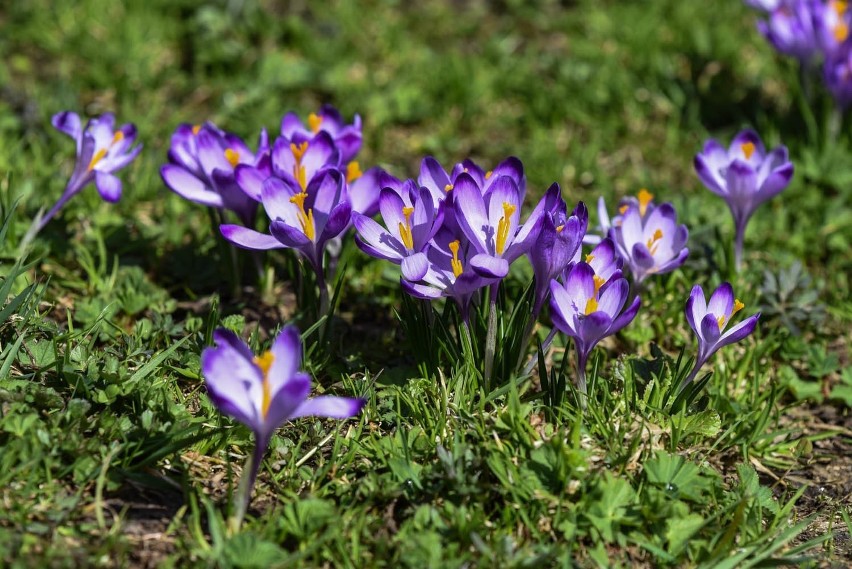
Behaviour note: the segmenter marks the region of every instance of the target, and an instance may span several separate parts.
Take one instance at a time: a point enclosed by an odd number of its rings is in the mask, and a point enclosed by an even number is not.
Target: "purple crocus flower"
[[[757,28],[780,53],[795,57],[805,65],[810,65],[820,53],[820,41],[816,18],[821,6],[820,0],[792,0],[787,3],[783,3],[770,12],[767,20],[758,22]]]
[[[588,357],[595,346],[604,338],[616,333],[633,320],[637,313],[641,302],[637,295],[627,309],[623,310],[629,294],[629,285],[618,270],[606,281],[595,273],[594,269],[587,263],[581,261],[570,268],[563,284],[553,279],[550,284],[551,296],[550,303],[552,319],[555,327],[574,339],[577,356],[578,389],[584,396],[586,392],[585,369]]]
[[[852,46],[848,42],[827,57],[824,68],[824,78],[826,86],[833,97],[838,107],[845,112],[852,104]]]
[[[648,197],[646,202],[641,195],[638,205],[625,207],[618,223],[614,223],[610,231],[610,236],[616,245],[618,252],[629,267],[636,283],[641,283],[648,275],[666,273],[682,265],[688,254],[688,250],[685,246],[688,236],[688,231],[685,225],[677,225],[676,213],[673,206],[667,202],[655,207]]]
[[[369,217],[353,212],[352,219],[357,232],[356,243],[362,251],[374,257],[387,260],[401,265],[403,278],[409,281],[418,281],[424,278],[429,268],[429,263],[425,251],[432,239],[440,228],[443,220],[443,203],[436,210],[429,192],[426,188],[415,189],[413,182],[409,182],[402,196],[389,187],[382,190],[379,207],[387,229]]]
[[[473,294],[484,287],[497,282],[497,279],[483,278],[472,269],[469,260],[473,247],[466,240],[458,239],[448,228],[442,228],[435,236],[431,245],[425,253],[429,263],[426,273],[420,281],[414,282],[401,278],[401,285],[404,291],[416,298],[432,300],[444,297],[454,299],[459,307],[463,322],[467,324],[469,320],[469,311]]]
[[[789,161],[786,147],[780,146],[768,153],[756,132],[746,129],[737,134],[727,150],[713,138],[705,143],[703,151],[694,158],[694,165],[699,178],[709,190],[725,199],[733,216],[735,227],[735,262],[738,271],[741,265],[743,241],[748,221],[758,206],[787,188],[794,171],[793,164]]]
[[[484,195],[470,174],[462,173],[455,180],[453,193],[455,220],[477,252],[469,261],[476,273],[484,277],[501,279],[507,275],[510,263],[528,251],[537,238],[541,227],[544,206],[537,207],[526,223],[520,225],[521,192],[514,179],[509,176],[499,176],[489,186]]]
[[[40,217],[37,230],[40,231],[70,199],[93,181],[104,201],[116,202],[120,199],[122,190],[121,180],[113,174],[133,161],[142,149],[141,144],[131,148],[137,136],[136,126],[131,123],[125,124],[116,129],[114,115],[109,113],[90,119],[85,128],[81,128],[81,120],[75,112],[66,111],[54,114],[51,120],[53,127],[76,140],[76,164],[71,177],[60,199],[44,216]]]
[[[269,173],[268,140],[265,130],[261,133],[258,143],[258,152],[254,153],[238,136],[221,130],[212,123],[208,122],[203,125],[180,124],[173,134],[168,155],[170,163],[162,166],[160,172],[164,183],[173,191],[184,198],[209,207],[233,211],[245,225],[253,225],[257,208],[257,200],[242,191],[236,181],[235,172],[242,164]]]
[[[778,8],[790,0],[745,0],[745,4],[753,8],[767,12],[770,12]]]
[[[818,4],[818,9],[815,15],[815,22],[817,33],[817,38],[822,51],[827,58],[831,58],[846,42],[849,37],[852,14],[848,9],[848,1],[831,0]]]
[[[615,245],[611,239],[607,237],[600,241],[584,258],[584,262],[592,267],[599,282],[602,284],[608,281],[618,272],[618,276],[621,276],[621,272],[623,265],[623,260],[617,253]],[[571,267],[569,265],[563,273],[563,282],[566,282]],[[581,252],[579,249],[576,254],[573,262],[578,264],[581,260]]]
[[[351,213],[351,207],[343,174],[335,169],[327,169],[314,177],[304,190],[275,177],[269,177],[263,184],[260,197],[265,210],[271,221],[270,226],[271,235],[263,234],[243,226],[226,224],[220,226],[220,231],[227,240],[242,248],[261,250],[280,248],[293,248],[306,258],[314,269],[324,290],[323,256],[327,242],[337,236],[348,227]]]
[[[560,196],[556,213],[545,212],[542,219],[542,224],[537,243],[529,250],[528,255],[534,271],[535,279],[535,297],[532,316],[538,315],[549,292],[550,281],[561,273],[572,261],[579,250],[588,224],[588,212],[584,203],[580,201],[569,217],[567,213],[567,206]],[[560,192],[558,185],[556,183],[557,192]]]
[[[697,336],[699,349],[693,370],[683,383],[681,390],[693,381],[699,370],[714,353],[724,346],[740,341],[751,334],[755,329],[760,313],[752,315],[726,331],[725,330],[734,315],[744,308],[744,304],[735,298],[732,287],[729,283],[723,282],[711,295],[709,303],[705,302],[704,291],[700,285],[695,285],[686,304],[685,313],[688,323]]]
[[[252,458],[243,503],[238,505],[242,510],[239,517],[244,513],[263,456],[275,430],[288,420],[309,416],[345,419],[357,415],[366,403],[364,399],[324,396],[308,399],[311,388],[310,376],[299,370],[302,353],[301,339],[298,330],[292,325],[283,329],[274,341],[270,350],[256,357],[247,345],[234,333],[224,328],[218,329],[212,334],[217,346],[205,348],[201,357],[202,370],[210,399],[220,411],[249,427],[255,435],[255,449]]]
[[[352,124],[346,124],[339,112],[332,105],[323,105],[317,113],[309,113],[306,126],[296,114],[292,112],[287,113],[281,120],[281,135],[290,143],[300,144],[306,142],[310,142],[318,133],[323,132],[327,133],[340,153],[340,158],[343,163],[349,163],[359,153],[362,143],[362,126],[360,116],[356,114]]]

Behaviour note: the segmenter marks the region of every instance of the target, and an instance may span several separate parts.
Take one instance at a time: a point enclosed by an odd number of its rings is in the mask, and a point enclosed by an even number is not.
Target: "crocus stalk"
[[[402,274],[405,279],[411,281],[418,281],[425,277],[429,264],[425,251],[434,236],[440,228],[443,220],[443,201],[436,210],[427,188],[420,188],[418,192],[411,182],[402,196],[389,187],[381,191],[379,206],[386,228],[365,215],[353,211],[352,218],[357,233],[356,243],[360,249],[369,255],[401,265]]]
[[[735,136],[728,150],[714,139],[706,141],[702,152],[695,156],[694,164],[698,177],[707,188],[725,200],[732,214],[735,228],[735,264],[737,272],[741,269],[744,237],[748,221],[759,205],[781,192],[788,186],[794,171],[793,164],[789,161],[786,147],[780,146],[767,153],[759,136],[752,130],[744,130]]]
[[[653,197],[650,193],[640,193],[640,198],[637,205],[628,205],[622,209],[621,218],[618,223],[614,222],[609,234],[616,246],[619,254],[629,268],[636,284],[641,284],[649,275],[669,272],[681,266],[685,261],[689,251],[685,246],[688,236],[688,231],[685,225],[678,225],[676,213],[673,206],[667,202],[656,207],[651,201]]]
[[[241,167],[250,167],[268,176],[270,172],[268,138],[265,129],[259,136],[257,153],[253,152],[238,136],[221,130],[212,123],[208,122],[201,125],[181,124],[173,133],[168,153],[169,163],[161,167],[160,174],[167,187],[185,199],[219,210],[228,210],[233,212],[244,225],[254,225],[257,208],[257,198],[242,191],[235,178],[236,171]]]
[[[760,313],[748,317],[726,331],[734,315],[744,308],[744,304],[735,298],[732,286],[725,281],[712,293],[708,304],[705,300],[704,291],[700,285],[695,285],[686,303],[685,312],[686,318],[698,341],[698,353],[693,369],[681,385],[681,391],[695,379],[699,370],[714,353],[724,346],[740,341],[750,335],[755,329]]]
[[[114,115],[109,113],[90,119],[85,128],[82,128],[79,116],[70,110],[54,114],[51,120],[53,127],[76,140],[76,164],[70,179],[61,197],[51,209],[37,220],[36,233],[42,229],[70,199],[90,183],[94,182],[99,193],[105,201],[113,203],[120,199],[122,191],[122,181],[113,173],[123,168],[135,159],[142,149],[141,144],[131,148],[137,136],[136,127],[131,123],[125,124],[116,129]]]
[[[577,388],[581,395],[581,403],[585,408],[587,388],[586,384],[585,369],[588,357],[595,346],[604,338],[616,333],[633,320],[637,313],[641,302],[639,296],[635,297],[630,305],[624,309],[629,293],[629,285],[618,271],[606,283],[596,276],[593,268],[584,261],[571,266],[563,285],[556,280],[551,280],[551,296],[550,303],[552,319],[555,327],[574,339],[577,362]]]
[[[293,325],[283,329],[274,341],[270,350],[255,356],[247,345],[233,332],[222,328],[215,330],[213,336],[217,346],[205,348],[201,356],[202,370],[210,399],[219,410],[250,428],[255,436],[255,446],[249,462],[248,471],[240,485],[241,491],[236,498],[235,510],[231,523],[233,529],[238,529],[246,512],[262,459],[275,430],[288,420],[309,416],[343,419],[357,415],[365,404],[364,399],[324,396],[308,399],[311,388],[311,379],[306,373],[299,371],[302,349],[299,332]]]

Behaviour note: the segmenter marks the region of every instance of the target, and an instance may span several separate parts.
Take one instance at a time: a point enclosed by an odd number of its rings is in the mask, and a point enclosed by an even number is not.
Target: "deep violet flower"
[[[794,168],[789,159],[786,147],[780,146],[768,153],[756,132],[746,129],[737,134],[727,150],[715,139],[707,140],[702,151],[694,158],[694,165],[699,178],[708,189],[725,200],[733,216],[735,228],[735,260],[737,271],[741,265],[743,242],[748,221],[758,206],[785,189],[793,176]]]
[[[550,283],[551,292],[550,307],[554,326],[574,340],[577,357],[578,380],[577,387],[582,394],[586,394],[585,367],[589,356],[594,347],[604,338],[616,333],[632,321],[637,313],[641,302],[638,295],[626,309],[624,308],[629,292],[629,284],[621,275],[620,271],[616,271],[608,281],[596,275],[592,267],[583,261],[570,267],[563,284],[554,279]]]
[[[441,226],[443,219],[443,202],[436,209],[428,189],[424,188],[416,189],[411,182],[406,184],[407,188],[401,195],[391,188],[386,188],[381,192],[379,206],[386,228],[369,217],[353,211],[352,218],[357,233],[356,243],[360,249],[369,255],[401,265],[402,275],[407,281],[418,281],[424,278],[429,268],[429,263],[425,251]]]
[[[685,246],[689,233],[685,225],[678,225],[674,207],[667,202],[657,206],[651,203],[652,194],[641,194],[637,205],[628,205],[621,210],[620,217],[610,229],[610,236],[615,244],[618,252],[630,270],[636,284],[640,283],[651,274],[662,274],[673,270],[684,263],[689,251]]]
[[[221,130],[210,122],[201,125],[180,124],[172,135],[170,148],[168,152],[169,163],[161,167],[160,174],[167,187],[185,199],[210,207],[233,211],[244,225],[253,225],[257,209],[257,200],[246,195],[237,184],[234,171],[241,165],[246,165],[266,172],[270,171],[268,152],[268,139],[265,129],[259,136],[257,153],[253,152],[238,136]]]
[[[201,357],[202,370],[210,399],[221,412],[244,424],[252,430],[255,438],[255,449],[250,461],[248,476],[241,483],[244,493],[238,507],[238,517],[240,522],[248,503],[261,461],[275,430],[287,421],[302,417],[311,416],[344,419],[358,415],[366,402],[362,399],[327,396],[308,398],[311,388],[310,376],[299,370],[302,353],[301,341],[298,330],[292,325],[283,329],[274,341],[270,350],[255,357],[247,345],[234,333],[224,328],[217,329],[213,334],[217,346],[205,348]]]
[[[90,119],[85,128],[82,128],[79,116],[70,110],[54,114],[51,120],[53,127],[76,140],[76,164],[71,177],[62,195],[55,205],[38,220],[37,232],[42,229],[70,199],[90,183],[94,182],[99,193],[105,201],[116,202],[120,199],[122,191],[122,181],[113,174],[133,161],[142,149],[141,144],[131,148],[137,136],[136,126],[131,123],[122,125],[116,129],[114,115],[109,113]]]
[[[535,274],[535,296],[532,317],[539,313],[549,293],[550,281],[565,270],[581,248],[582,240],[588,225],[588,212],[584,203],[580,201],[571,214],[567,216],[567,206],[560,196],[558,209],[555,213],[547,211],[543,215],[541,228],[537,242],[529,251],[528,255]]]
[[[704,291],[700,285],[695,285],[687,301],[685,311],[686,318],[698,340],[698,353],[693,370],[680,386],[682,390],[694,380],[699,370],[714,353],[724,346],[740,341],[751,334],[755,329],[760,313],[752,315],[725,331],[733,316],[744,308],[744,304],[734,297],[732,286],[725,281],[711,295],[709,303],[705,302]]]

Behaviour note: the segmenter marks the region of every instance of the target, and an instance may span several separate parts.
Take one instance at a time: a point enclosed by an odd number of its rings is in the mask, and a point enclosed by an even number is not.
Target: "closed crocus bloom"
[[[534,316],[539,313],[549,293],[550,281],[561,273],[572,261],[579,250],[588,224],[588,212],[585,205],[580,201],[571,214],[567,215],[566,204],[559,198],[560,204],[555,212],[545,211],[538,239],[530,249],[528,255],[535,274],[535,297],[533,311]]]
[[[730,327],[732,317],[744,308],[744,304],[735,298],[732,287],[729,283],[723,282],[711,295],[709,302],[705,301],[704,291],[700,285],[695,285],[686,304],[685,313],[687,321],[697,337],[699,349],[694,368],[681,387],[681,390],[694,380],[700,367],[720,348],[739,341],[750,335],[755,329],[760,313],[755,314]]]
[[[651,202],[652,195],[647,193],[647,201],[640,199],[637,205],[624,208],[617,222],[613,222],[610,235],[625,263],[629,267],[636,283],[640,283],[649,275],[666,273],[682,265],[688,254],[688,250],[685,246],[688,236],[688,231],[685,225],[678,225],[674,208],[669,202],[655,207]]]
[[[116,129],[114,115],[110,113],[91,119],[83,129],[78,115],[70,110],[54,114],[51,120],[53,127],[74,139],[76,143],[76,161],[74,171],[60,199],[38,222],[38,230],[42,229],[68,201],[90,183],[94,182],[99,193],[105,201],[116,202],[120,199],[122,191],[122,181],[113,174],[133,161],[142,149],[141,145],[132,147],[137,135],[136,127],[130,123],[122,125]]]
[[[244,342],[230,330],[220,328],[214,331],[213,337],[217,345],[204,349],[201,359],[202,370],[210,399],[220,411],[249,427],[255,435],[255,450],[252,456],[247,483],[242,484],[245,491],[244,502],[239,505],[243,513],[251,493],[261,460],[273,434],[284,422],[302,417],[311,416],[344,419],[358,415],[366,402],[362,399],[326,396],[308,398],[311,390],[311,378],[300,370],[302,350],[300,337],[296,327],[288,326],[281,331],[268,351],[256,356]]]
[[[767,153],[764,146],[757,133],[751,130],[745,130],[738,133],[727,150],[713,138],[705,143],[703,151],[695,157],[694,165],[699,178],[708,189],[724,198],[734,218],[735,230],[735,253],[737,270],[740,266],[744,236],[748,221],[759,205],[776,195],[786,188],[792,177],[794,171],[793,164],[789,161],[786,147],[780,146]]]
[[[758,29],[779,52],[796,58],[806,65],[811,64],[820,53],[821,46],[818,30],[817,15],[822,8],[821,0],[793,0],[781,4],[769,14],[767,20],[758,22]]]
[[[410,182],[408,190],[403,192],[405,198],[389,187],[381,191],[379,206],[386,228],[369,217],[353,212],[353,223],[357,232],[356,243],[362,251],[374,257],[387,260],[401,265],[403,277],[409,281],[418,281],[424,278],[430,265],[425,252],[430,242],[440,228],[443,218],[443,203],[436,210],[429,192],[426,188],[417,189]]]
[[[554,326],[561,331],[574,339],[577,356],[578,388],[582,394],[586,394],[585,367],[589,356],[594,347],[604,338],[616,333],[633,320],[637,313],[641,302],[637,295],[628,307],[624,309],[629,293],[629,285],[619,271],[614,273],[608,281],[595,274],[593,268],[584,261],[571,266],[566,276],[564,285],[553,279],[550,284],[551,292],[550,307]]]
[[[250,225],[254,223],[257,207],[257,200],[242,191],[235,179],[235,170],[242,165],[262,169],[269,173],[268,158],[268,142],[266,132],[262,132],[258,141],[258,152],[254,152],[236,135],[223,131],[209,122],[202,125],[180,125],[173,134],[168,155],[170,163],[162,166],[160,172],[163,180],[167,187],[185,199],[211,207],[233,211],[244,224]]]

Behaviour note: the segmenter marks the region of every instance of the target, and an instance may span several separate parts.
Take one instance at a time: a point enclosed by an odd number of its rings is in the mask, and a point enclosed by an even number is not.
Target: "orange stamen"
[[[296,204],[299,209],[297,217],[298,217],[302,230],[306,237],[312,241],[314,240],[315,232],[314,222],[311,208],[306,213],[304,206],[305,200],[308,195],[304,192],[292,196],[289,201],[292,203]]]
[[[100,160],[103,159],[107,152],[107,149],[100,149],[95,153],[90,162],[87,168],[87,171],[92,171]]]
[[[645,215],[648,206],[655,196],[648,191],[649,190],[642,188],[638,193],[637,197],[639,202],[640,213],[641,217]]]
[[[454,188],[453,184],[446,184],[444,188],[445,192],[450,192]]]
[[[411,216],[414,211],[414,207],[405,206],[402,210],[405,219],[405,223],[399,221],[399,233],[405,247],[410,250],[414,248],[412,231],[410,221]]]
[[[259,367],[262,373],[262,398],[261,413],[263,418],[266,419],[271,402],[271,390],[269,382],[268,375],[275,358],[271,351],[267,351],[262,354],[253,358],[253,363]]]
[[[749,160],[753,154],[756,148],[754,143],[750,142],[745,143],[741,144],[741,149],[746,159]]]
[[[363,174],[357,161],[352,161],[347,164],[346,179],[347,183],[351,183],[361,177]]]
[[[598,310],[598,301],[593,297],[588,299],[585,308],[584,315],[588,316]]]
[[[502,205],[504,213],[498,223],[495,247],[495,251],[499,255],[503,253],[510,229],[511,221],[511,215],[516,211],[516,206],[504,201]]]
[[[323,121],[323,117],[320,116],[314,113],[310,113],[308,117],[308,124],[310,129],[313,133],[317,133],[320,129],[321,125]]]
[[[463,266],[458,256],[460,245],[460,240],[456,240],[449,243],[449,247],[451,251],[453,257],[451,261],[451,265],[454,275],[457,279],[463,272]]]
[[[301,163],[301,161],[308,148],[308,142],[303,142],[297,146],[295,143],[291,143],[290,146],[291,151],[297,163]]]
[[[225,158],[234,169],[240,162],[240,156],[238,152],[229,148],[224,151]]]
[[[655,253],[660,241],[663,237],[663,233],[661,229],[656,229],[652,237],[646,243],[647,247],[652,256]]]
[[[199,132],[202,126],[197,124],[192,127],[192,133],[193,135],[197,135]]]

